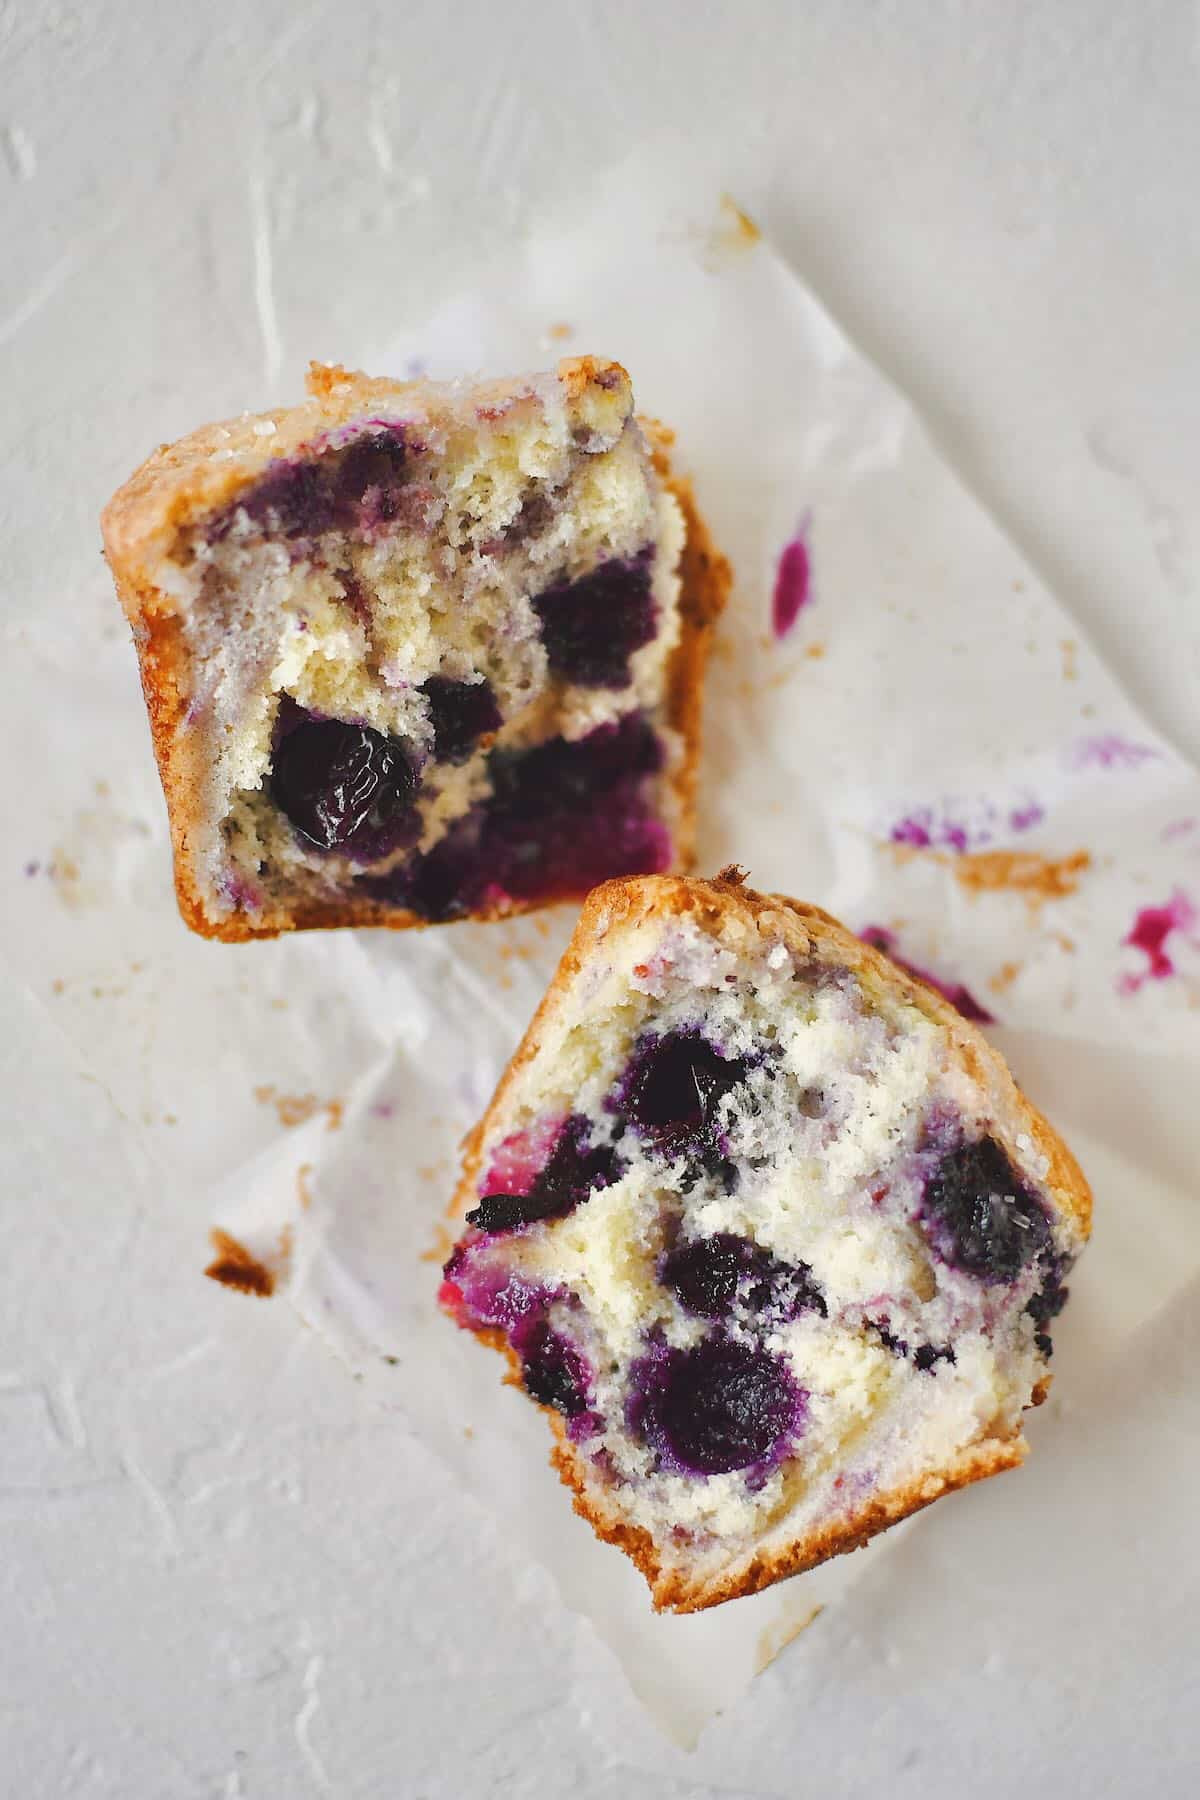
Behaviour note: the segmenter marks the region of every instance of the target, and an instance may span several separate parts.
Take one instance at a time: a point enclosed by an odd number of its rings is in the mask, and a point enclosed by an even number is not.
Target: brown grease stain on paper
[[[815,1605],[795,1617],[785,1617],[767,1626],[760,1634],[756,1648],[755,1675],[760,1674],[806,1629],[811,1625],[823,1610],[822,1605]]]
[[[1091,865],[1090,852],[1080,850],[1059,858],[1049,858],[1032,851],[996,850],[961,854],[950,860],[956,880],[968,893],[1007,892],[1020,894],[1035,911],[1045,901],[1069,896],[1077,891],[1081,876]]]
[[[270,1104],[274,1106],[281,1126],[288,1129],[296,1127],[323,1111],[327,1117],[327,1130],[334,1131],[341,1127],[345,1103],[339,1099],[324,1101],[314,1094],[293,1095],[279,1094],[272,1085],[259,1085],[254,1088],[254,1098],[261,1104]]]
[[[1081,877],[1092,865],[1091,853],[1081,849],[1056,858],[1033,851],[1004,849],[956,853],[891,841],[882,846],[899,865],[916,858],[931,859],[949,870],[968,894],[1007,893],[1020,895],[1035,914],[1046,901],[1069,897],[1077,891]]]
[[[275,1279],[274,1274],[229,1234],[219,1228],[213,1228],[209,1234],[216,1256],[204,1271],[205,1276],[237,1291],[260,1297],[269,1297],[274,1291]]]

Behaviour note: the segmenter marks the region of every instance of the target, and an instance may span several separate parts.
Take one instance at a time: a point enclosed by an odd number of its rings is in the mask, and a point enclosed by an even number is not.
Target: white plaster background
[[[916,400],[956,464],[1079,618],[1151,719],[1184,751],[1200,754],[1200,207],[1200,80],[1195,9],[1171,0],[783,5],[200,5],[0,3],[0,585],[21,607],[84,591],[111,609],[94,520],[101,502],[151,444],[207,418],[296,395],[303,361],[390,336],[397,311],[418,315],[473,257],[570,203],[574,183],[667,126],[691,131],[736,193],[856,337]],[[60,1797],[581,1795],[582,1800],[822,1794],[1192,1793],[1200,1757],[1194,1504],[1160,1459],[1163,1441],[1196,1442],[1200,1293],[1155,1325],[1127,1370],[1079,1387],[1055,1429],[1112,1443],[1112,1487],[1060,1496],[1113,1544],[1110,1560],[1029,1539],[1003,1487],[944,1503],[847,1602],[789,1649],[689,1758],[658,1738],[599,1643],[391,1418],[380,1416],[283,1308],[249,1306],[195,1279],[202,1219],[169,1204],[130,1143],[128,1183],[96,1191],[88,1134],[122,1135],[100,1090],[22,1056],[3,1070],[9,1167],[0,1191],[0,1795]],[[1036,1594],[1076,1631],[1076,1655],[1048,1655]],[[962,1615],[977,1617],[977,1656],[962,1660]],[[7,744],[7,780],[37,746]]]

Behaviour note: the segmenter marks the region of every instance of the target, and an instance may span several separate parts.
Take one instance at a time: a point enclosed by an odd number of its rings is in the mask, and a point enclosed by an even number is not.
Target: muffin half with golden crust
[[[711,882],[655,877],[606,883],[590,897],[557,976],[469,1146],[456,1206],[463,1234],[446,1267],[440,1301],[456,1321],[507,1353],[513,1376],[548,1413],[558,1438],[553,1460],[599,1535],[621,1545],[647,1577],[656,1607],[690,1612],[747,1593],[850,1549],[942,1494],[1023,1461],[1022,1412],[1046,1394],[1051,1324],[1066,1299],[1066,1276],[1090,1232],[1090,1190],[1068,1150],[1018,1090],[1001,1057],[947,1001],[813,907],[747,890],[735,869]]]
[[[545,374],[483,384],[379,381],[314,364],[305,405],[209,427],[155,453],[109,503],[102,519],[106,553],[134,634],[172,833],[179,908],[194,930],[230,940],[340,924],[410,926],[469,916],[492,918],[583,895],[603,877],[684,867],[690,852],[700,690],[711,625],[725,598],[729,573],[666,459],[667,433],[646,431],[634,415],[630,380],[620,365],[583,356]]]

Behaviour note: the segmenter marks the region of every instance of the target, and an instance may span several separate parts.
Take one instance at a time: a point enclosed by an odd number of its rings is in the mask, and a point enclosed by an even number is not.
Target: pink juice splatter
[[[806,539],[807,525],[806,521],[801,524],[793,538],[785,546],[779,558],[773,594],[772,613],[773,629],[777,639],[783,639],[791,632],[800,613],[811,600],[811,558]]]
[[[1148,981],[1160,981],[1174,974],[1175,966],[1166,948],[1168,937],[1177,932],[1195,942],[1190,936],[1197,924],[1197,911],[1189,897],[1180,890],[1175,890],[1165,906],[1142,908],[1136,915],[1132,928],[1122,942],[1143,952],[1147,958],[1147,967],[1138,974],[1123,974],[1118,984],[1121,992],[1128,994],[1135,993]]]

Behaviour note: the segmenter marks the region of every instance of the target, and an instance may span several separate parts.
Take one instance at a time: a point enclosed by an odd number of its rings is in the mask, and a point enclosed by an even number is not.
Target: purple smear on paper
[[[1195,832],[1199,822],[1194,816],[1174,821],[1164,827],[1161,833],[1161,839],[1165,842],[1173,841],[1189,835]]]
[[[1147,761],[1160,759],[1162,753],[1154,747],[1131,742],[1111,733],[1080,740],[1073,748],[1071,755],[1072,764],[1075,768],[1134,769]]]
[[[800,613],[811,600],[811,559],[807,541],[808,522],[806,518],[798,528],[795,535],[785,546],[779,558],[773,592],[772,619],[775,637],[781,641],[791,632]]]
[[[949,818],[936,818],[931,808],[920,808],[905,817],[892,827],[889,835],[892,842],[923,849],[937,846],[961,854],[973,846],[983,845],[992,841],[992,833],[984,828],[973,832],[964,824]]]
[[[1191,935],[1198,921],[1196,908],[1188,896],[1177,888],[1165,906],[1141,908],[1137,914],[1132,927],[1122,943],[1142,951],[1147,956],[1147,966],[1140,974],[1123,974],[1118,981],[1119,991],[1125,994],[1135,993],[1148,981],[1160,981],[1175,973],[1175,966],[1166,949],[1167,938],[1177,931],[1194,944],[1198,941]]]
[[[919,848],[929,848],[933,842],[929,821],[931,815],[927,813],[922,815],[912,815],[901,821],[892,828],[890,835],[891,841]]]
[[[968,1020],[985,1025],[996,1024],[995,1017],[980,1004],[963,984],[947,982],[928,971],[910,962],[898,953],[896,948],[897,940],[894,933],[880,926],[866,926],[859,934],[864,942],[881,951],[900,968],[941,994]]]
[[[918,806],[891,826],[887,836],[892,843],[919,849],[937,848],[961,854],[984,848],[1009,833],[1025,832],[1038,824],[1046,817],[1045,808],[1030,796],[1002,814],[989,800],[950,797],[936,806]]]

